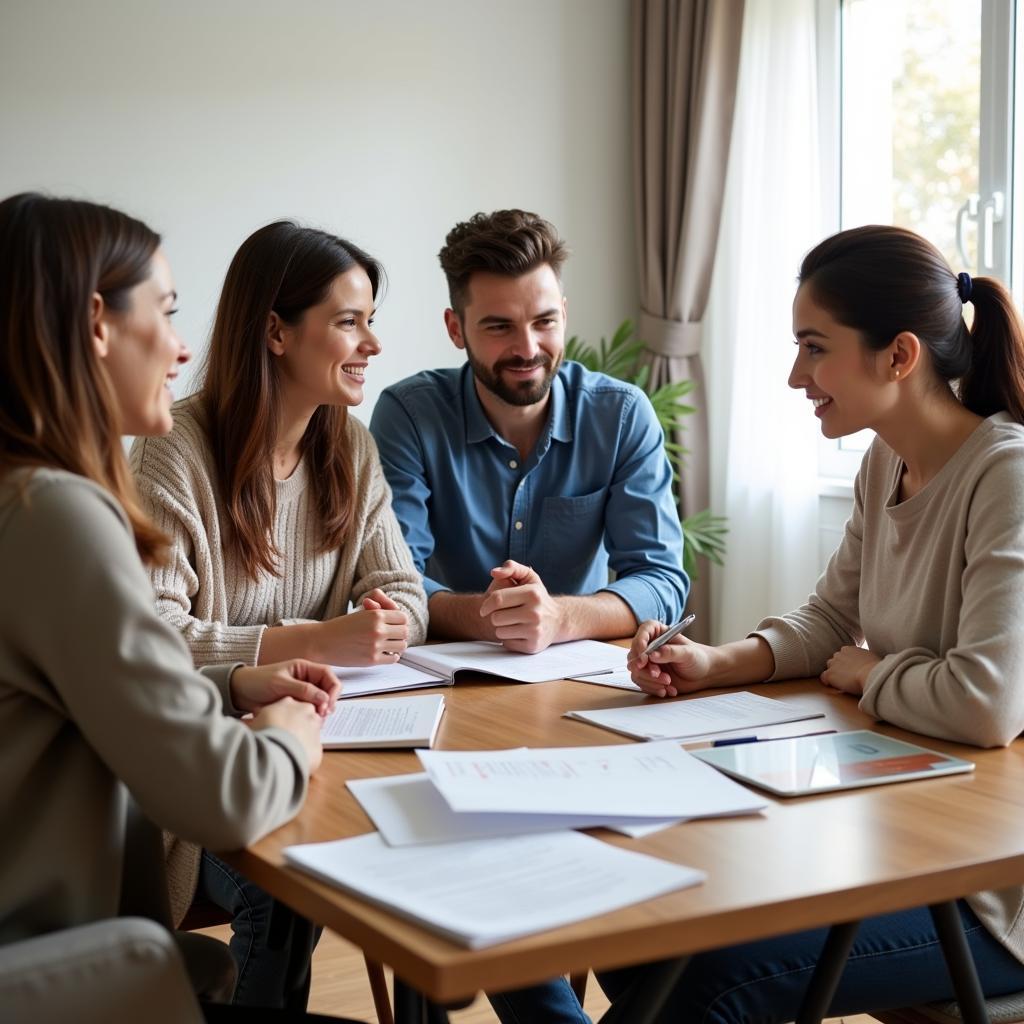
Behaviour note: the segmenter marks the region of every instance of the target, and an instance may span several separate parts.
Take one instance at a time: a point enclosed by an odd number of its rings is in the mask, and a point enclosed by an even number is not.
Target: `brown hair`
[[[121,443],[121,420],[118,400],[102,360],[96,354],[92,339],[91,302],[97,292],[108,308],[121,312],[130,309],[130,291],[151,276],[151,261],[161,238],[145,224],[109,207],[78,200],[50,198],[36,193],[22,193],[0,202],[0,472],[23,466],[60,468],[90,479],[112,493],[127,514],[141,558],[149,564],[161,560],[167,539],[143,513]]]
[[[276,575],[279,553],[272,542],[272,526],[276,510],[272,458],[280,417],[280,386],[275,361],[266,343],[271,312],[288,325],[298,324],[307,309],[325,300],[334,278],[358,265],[368,274],[376,301],[384,278],[382,267],[362,250],[344,239],[285,220],[261,228],[247,238],[230,263],[219,302],[209,349],[203,391],[207,428],[222,498],[231,527],[227,542],[254,580],[262,569]],[[313,415],[300,443],[302,454],[309,457],[311,487],[323,529],[322,551],[339,546],[350,526],[353,509],[354,472],[346,440],[347,409],[321,405]]]
[[[480,271],[515,277],[529,272],[544,264],[548,264],[559,278],[562,266],[569,254],[567,246],[550,223],[533,213],[517,209],[495,211],[489,214],[478,213],[466,221],[458,223],[446,236],[445,245],[439,252],[439,260],[447,279],[451,307],[461,318],[466,304],[469,281],[472,274]]]
[[[942,381],[958,382],[958,394],[964,406],[984,418],[1004,409],[1018,422],[1024,423],[1024,326],[1004,285],[986,276],[960,282],[934,245],[912,232],[898,227],[872,225],[846,230],[826,239],[805,256],[798,280],[810,287],[813,298],[839,322],[861,332],[868,349],[881,350],[888,346],[896,335],[905,330],[916,335],[929,352],[933,366]],[[974,305],[973,325],[969,330],[963,318],[963,303],[968,300]]]

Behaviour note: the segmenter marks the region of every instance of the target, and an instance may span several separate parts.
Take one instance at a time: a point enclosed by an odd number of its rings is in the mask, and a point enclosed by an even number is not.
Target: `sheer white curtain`
[[[726,514],[731,524],[725,569],[714,570],[713,635],[718,642],[743,637],[764,615],[784,612],[804,601],[816,581],[818,561],[817,422],[803,394],[786,386],[793,355],[791,305],[800,261],[805,252],[823,236],[819,183],[815,18],[815,0],[757,0],[746,5],[737,106],[720,240],[706,323],[706,345],[709,387],[712,505]]]

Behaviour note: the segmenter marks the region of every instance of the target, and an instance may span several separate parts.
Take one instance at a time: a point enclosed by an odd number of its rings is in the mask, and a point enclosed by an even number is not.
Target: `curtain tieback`
[[[694,357],[699,355],[701,347],[702,324],[698,322],[685,322],[668,319],[641,311],[639,315],[637,337],[652,352],[658,355],[671,358]]]

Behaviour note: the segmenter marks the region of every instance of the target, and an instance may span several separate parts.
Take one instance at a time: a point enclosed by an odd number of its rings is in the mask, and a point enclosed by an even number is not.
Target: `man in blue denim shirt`
[[[690,582],[681,567],[682,539],[661,428],[647,397],[636,387],[563,361],[567,310],[559,276],[567,251],[551,224],[531,213],[509,210],[475,216],[451,230],[439,256],[449,284],[451,305],[444,320],[453,344],[467,353],[464,367],[421,372],[383,391],[371,421],[396,513],[428,592],[431,634],[436,637],[499,640],[512,650],[534,652],[564,640],[629,636],[644,618],[671,622],[681,615]]]
[[[672,622],[682,613],[689,583],[681,567],[682,541],[661,430],[648,399],[639,389],[564,361],[566,310],[559,274],[567,250],[552,226],[534,214],[512,210],[477,215],[451,230],[439,257],[448,280],[451,304],[444,318],[452,342],[468,354],[466,366],[422,372],[383,391],[370,422],[399,521],[428,591],[431,634],[436,637],[499,640],[512,650],[535,652],[562,640],[630,636],[643,618]],[[489,997],[503,1023],[585,1024],[588,1020],[564,978]]]

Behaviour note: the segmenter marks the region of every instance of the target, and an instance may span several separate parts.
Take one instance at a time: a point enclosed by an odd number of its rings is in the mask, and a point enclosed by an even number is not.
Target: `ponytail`
[[[1017,423],[1024,423],[1024,326],[1007,289],[996,278],[973,278],[971,300],[974,307],[974,319],[970,334],[971,366],[960,381],[960,399],[968,409],[984,418],[1004,409]]]

